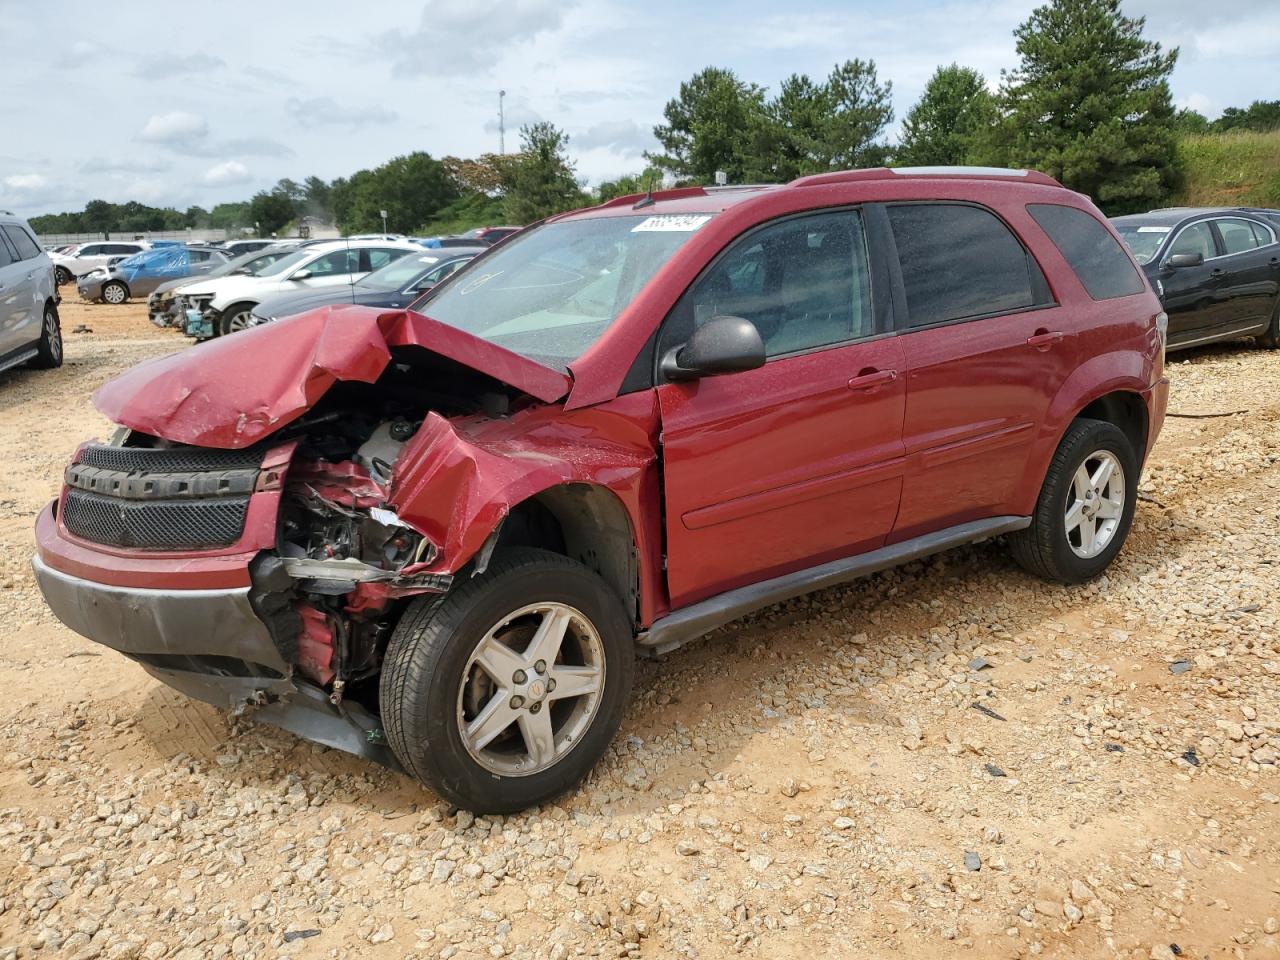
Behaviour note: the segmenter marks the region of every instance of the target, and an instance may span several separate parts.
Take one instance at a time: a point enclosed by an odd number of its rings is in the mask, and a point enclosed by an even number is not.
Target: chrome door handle
[[[1061,332],[1038,331],[1037,333],[1026,340],[1027,345],[1043,350],[1046,350],[1065,339],[1065,334]]]
[[[895,370],[864,370],[857,376],[848,381],[848,389],[859,392],[868,392],[895,381],[899,373]]]

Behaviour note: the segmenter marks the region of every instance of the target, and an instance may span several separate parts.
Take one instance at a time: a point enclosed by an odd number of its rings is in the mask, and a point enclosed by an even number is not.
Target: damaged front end
[[[399,512],[394,495],[402,453],[411,448],[419,465],[441,423],[487,422],[564,394],[567,378],[487,344],[472,344],[416,315],[322,311],[237,336],[234,350],[217,341],[195,357],[166,358],[109,383],[95,398],[101,410],[125,427],[111,444],[84,444],[66,471],[64,492],[37,520],[36,578],[55,614],[71,628],[136,660],[152,675],[192,696],[398,769],[397,761],[383,742],[378,717],[378,677],[387,642],[402,608],[412,597],[448,592],[461,557],[442,558],[446,538]]]

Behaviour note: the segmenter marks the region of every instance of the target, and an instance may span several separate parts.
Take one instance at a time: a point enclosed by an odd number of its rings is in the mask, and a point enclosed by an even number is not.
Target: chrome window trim
[[[1207,263],[1249,253],[1267,246],[1273,245],[1278,242],[1276,231],[1263,220],[1241,215],[1220,215],[1205,217],[1186,223],[1179,227],[1173,232],[1164,249],[1170,250],[1185,231],[1202,223],[1210,226],[1211,232],[1213,231],[1212,223],[1219,220],[1238,220],[1264,227],[1272,239],[1270,244],[1230,254],[1222,254],[1204,259],[1203,263]],[[1159,259],[1159,266],[1163,269],[1170,254],[1166,254]]]

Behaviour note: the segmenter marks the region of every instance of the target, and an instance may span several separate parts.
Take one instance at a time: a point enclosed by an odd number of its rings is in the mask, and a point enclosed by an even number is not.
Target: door
[[[1007,514],[1052,397],[1076,366],[1078,347],[1068,312],[1055,305],[1036,261],[1000,217],[982,206],[952,203],[908,203],[889,206],[888,213],[898,254],[905,315],[902,346],[906,359],[906,402],[903,437],[907,465],[900,511],[889,542],[897,542],[965,522]]]
[[[1161,267],[1158,277],[1164,289],[1163,303],[1169,319],[1169,336],[1171,343],[1194,339],[1206,331],[1227,321],[1224,296],[1220,276],[1215,277],[1213,260],[1219,255],[1212,226],[1206,219],[1183,226],[1161,258]],[[1175,268],[1168,266],[1168,258],[1178,254],[1200,255],[1204,261],[1198,265]]]
[[[1223,255],[1211,263],[1211,275],[1219,272],[1224,296],[1224,322],[1241,329],[1264,328],[1269,324],[1277,293],[1277,281],[1280,277],[1280,247],[1275,245],[1267,227],[1248,219],[1224,217],[1212,221]]]
[[[353,281],[359,273],[360,249],[340,249],[322,255],[299,268],[290,278],[296,285],[308,288],[321,288],[345,285]]]
[[[81,247],[72,261],[67,264],[68,269],[76,276],[84,275],[99,266],[104,266],[110,257],[106,252],[107,245],[102,243],[91,243]]]
[[[755,370],[657,386],[661,413],[668,588],[673,609],[735,587],[880,547],[893,524],[902,484],[901,426],[904,402],[901,350],[895,337],[885,336],[887,304],[874,305],[863,218],[858,211],[839,211],[780,220],[743,235],[688,290],[666,320],[659,342],[659,357],[683,343],[695,327],[718,315],[741,316],[756,324],[766,345],[767,363]]]
[[[41,272],[47,268],[40,255],[42,249],[23,228],[14,224],[5,224],[0,230],[0,269],[0,355],[7,354],[17,349],[31,347],[41,336],[43,317],[43,302],[40,290]]]

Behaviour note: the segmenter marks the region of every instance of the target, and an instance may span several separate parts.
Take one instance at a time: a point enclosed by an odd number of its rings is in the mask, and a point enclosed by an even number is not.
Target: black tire
[[[71,282],[74,278],[73,274],[66,268],[62,266],[55,266],[55,283],[60,286]]]
[[[252,309],[256,304],[249,302],[243,302],[230,305],[219,315],[215,328],[215,336],[225,336],[246,328]],[[244,326],[239,325],[243,320]]]
[[[389,640],[380,678],[380,712],[388,743],[407,771],[451,803],[478,813],[511,813],[541,803],[574,786],[589,773],[616,734],[629,696],[634,669],[634,633],[619,599],[595,573],[568,557],[537,549],[521,548],[496,552],[484,574],[463,579],[443,598],[419,598],[409,605]],[[469,666],[478,643],[514,613],[539,602],[560,604],[576,609],[595,630],[603,660],[603,690],[574,743],[547,768],[521,775],[504,775],[479,763],[462,739],[464,694],[473,688],[463,682],[481,668]],[[514,721],[503,736],[523,736]],[[515,705],[501,694],[494,694],[485,707],[498,700]],[[558,700],[556,710],[579,700]],[[553,716],[550,698],[547,702],[547,716]],[[521,704],[535,714],[539,708]]]
[[[1066,584],[1083,583],[1101,574],[1119,552],[1130,529],[1135,511],[1140,468],[1136,454],[1127,436],[1112,423],[1082,418],[1074,421],[1066,432],[1051,462],[1029,527],[1009,535],[1013,558],[1026,570],[1044,579]],[[1120,465],[1124,486],[1122,512],[1105,546],[1094,556],[1085,557],[1076,552],[1068,535],[1066,515],[1070,497],[1074,501],[1073,483],[1077,470],[1104,452],[1111,454]]]
[[[120,281],[110,281],[102,286],[101,291],[101,298],[104,302],[115,305],[120,305],[126,303],[130,297],[130,293],[127,285]]]
[[[52,303],[46,303],[42,320],[41,336],[37,344],[37,356],[30,361],[31,367],[39,369],[51,369],[61,367],[63,360],[63,345],[60,326],[60,320],[56,306]]]
[[[1256,338],[1257,343],[1267,349],[1280,349],[1280,298],[1278,298],[1272,314],[1270,324],[1267,330]]]

